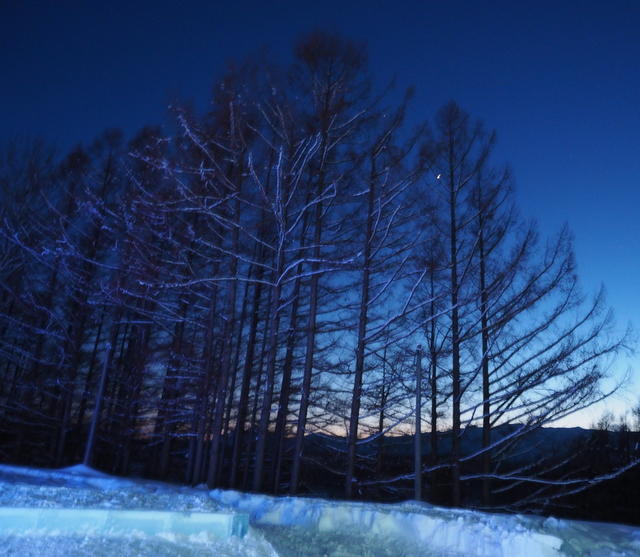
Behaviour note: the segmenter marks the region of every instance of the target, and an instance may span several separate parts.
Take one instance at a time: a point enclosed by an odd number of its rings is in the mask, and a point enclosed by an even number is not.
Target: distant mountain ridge
[[[516,445],[519,453],[527,453],[527,458],[534,456],[560,456],[565,454],[579,443],[585,443],[596,435],[607,434],[610,441],[615,443],[624,432],[587,429],[580,427],[541,427],[522,435]],[[414,435],[404,435],[400,436],[384,436],[383,451],[387,457],[407,457],[414,453]],[[470,426],[465,429],[461,439],[461,454],[470,454],[482,447],[482,427]],[[307,437],[311,445],[318,449],[322,447],[332,450],[341,451],[346,441],[344,437],[312,432]],[[362,439],[358,442],[358,453],[363,456],[373,456],[378,450],[379,438],[371,437]],[[438,453],[440,457],[448,456],[451,449],[451,438],[450,431],[438,432]],[[519,424],[506,424],[497,426],[492,431],[492,441],[495,442],[509,435],[523,425]],[[431,452],[430,442],[431,432],[423,432],[421,436],[422,455],[427,458]]]

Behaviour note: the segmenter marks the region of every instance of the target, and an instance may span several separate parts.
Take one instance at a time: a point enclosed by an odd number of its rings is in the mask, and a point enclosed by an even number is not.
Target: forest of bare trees
[[[113,472],[272,493],[317,493],[319,484],[346,498],[386,495],[481,507],[529,508],[589,486],[594,478],[572,462],[578,452],[556,455],[530,442],[543,427],[609,396],[602,384],[614,356],[626,347],[626,337],[617,333],[602,295],[581,292],[568,229],[546,238],[516,210],[511,171],[494,160],[495,134],[451,101],[430,117],[427,108],[412,106],[412,93],[378,88],[369,71],[364,47],[339,37],[314,32],[297,43],[288,68],[257,59],[234,66],[214,85],[209,108],[203,115],[186,106],[172,105],[168,125],[142,129],[130,142],[113,130],[62,157],[39,141],[16,141],[0,154],[0,461],[52,466],[84,462]],[[413,435],[407,459],[393,442]],[[618,473],[634,462],[613,463]]]

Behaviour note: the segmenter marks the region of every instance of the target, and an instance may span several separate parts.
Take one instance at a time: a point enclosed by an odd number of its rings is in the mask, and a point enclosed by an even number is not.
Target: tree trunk
[[[263,399],[261,409],[259,427],[257,435],[254,472],[252,486],[253,491],[258,491],[262,488],[265,452],[272,406],[278,345],[278,336],[282,302],[281,298],[282,288],[280,279],[284,266],[284,248],[280,246],[276,255],[276,261],[275,284],[272,289],[272,303],[269,327],[270,331],[268,357]]]
[[[291,312],[287,334],[287,342],[285,358],[283,366],[283,372],[277,418],[276,419],[275,439],[273,457],[273,476],[272,480],[273,492],[277,494],[279,489],[284,452],[286,420],[289,412],[289,404],[291,389],[291,379],[293,364],[300,297],[300,293],[302,280],[301,275],[304,265],[300,263],[297,268],[297,274],[294,285],[292,296]],[[305,213],[299,246],[304,247],[304,238],[307,226],[307,213]],[[298,255],[303,256],[303,248]]]
[[[365,360],[366,341],[371,267],[371,254],[373,227],[374,205],[376,192],[375,185],[375,158],[372,154],[369,184],[367,213],[366,232],[364,241],[362,281],[358,325],[358,335],[356,351],[356,363],[354,373],[354,382],[352,394],[351,407],[347,445],[347,463],[345,479],[345,498],[351,498],[353,489],[358,431]]]
[[[458,250],[457,237],[456,192],[453,153],[453,137],[449,139],[449,181],[450,237],[450,249],[451,271],[450,283],[451,309],[452,369],[452,439],[451,462],[452,506],[459,506],[461,501],[460,484],[460,442],[461,420],[460,410],[461,400],[460,351],[460,334],[458,300],[458,271],[457,264]]]
[[[220,470],[218,466],[222,426],[226,396],[228,375],[230,371],[237,290],[238,255],[232,255],[230,266],[230,274],[232,278],[226,303],[226,320],[223,337],[224,346],[220,374],[217,380],[217,386],[214,398],[214,414],[212,428],[212,438],[209,457],[209,466],[207,478],[207,484],[211,489],[218,483]],[[233,254],[238,254],[239,238],[238,226],[234,226],[232,236],[232,250]],[[235,221],[239,226],[240,212],[240,200],[236,199],[234,214]]]
[[[263,271],[263,267],[259,265],[256,272],[256,282],[253,289],[252,308],[252,315],[245,353],[240,394],[238,405],[233,448],[232,452],[231,465],[230,487],[233,488],[237,487],[241,456],[244,440],[245,430],[245,426],[248,410],[251,381],[258,323],[261,298]]]
[[[310,393],[313,368],[313,363],[315,347],[316,323],[318,307],[319,272],[320,245],[322,238],[322,203],[318,202],[315,207],[314,224],[314,244],[313,257],[315,261],[311,265],[312,275],[310,283],[309,302],[309,310],[306,341],[306,349],[301,393],[292,466],[290,489],[292,495],[297,492],[300,474],[300,470]]]
[[[479,271],[481,303],[481,333],[482,355],[482,376],[483,410],[482,445],[484,451],[482,455],[482,472],[484,476],[482,482],[482,499],[485,506],[490,505],[491,493],[491,484],[489,476],[491,469],[491,453],[489,449],[491,442],[491,425],[490,384],[488,350],[489,341],[488,332],[488,298],[486,286],[486,258],[484,240],[484,221],[482,213],[483,209],[479,199],[479,240],[478,244],[480,263]]]
[[[414,455],[414,499],[418,501],[422,500],[422,456],[421,429],[422,385],[422,347],[418,345],[416,353],[416,397],[415,402],[416,406],[415,413]]]
[[[113,355],[114,348],[116,341],[118,327],[114,323],[112,326],[112,332],[105,346],[105,351],[100,379],[95,398],[95,403],[83,459],[84,466],[91,466],[93,460],[95,449],[97,433],[100,420],[109,371]]]

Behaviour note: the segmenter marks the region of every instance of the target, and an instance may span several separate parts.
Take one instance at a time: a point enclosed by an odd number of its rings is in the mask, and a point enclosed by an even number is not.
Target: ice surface
[[[180,512],[149,510],[120,510],[98,509],[55,508],[0,507],[0,534],[16,534],[33,529],[60,532],[67,534],[80,534],[90,531],[116,533],[125,533],[134,530],[150,535],[169,533],[186,536],[204,534],[223,539],[232,536],[244,537],[248,529],[248,517],[244,514],[228,512],[205,513],[184,511]]]
[[[250,514],[252,524],[269,528],[286,526],[319,535],[344,537],[344,534],[365,532],[399,551],[388,555],[455,555],[473,557],[540,557],[585,556],[595,557],[640,556],[640,528],[614,524],[592,523],[522,515],[489,514],[471,511],[446,509],[415,502],[392,505],[330,501],[321,499],[281,497],[277,498],[231,491],[214,490],[211,495],[215,501]],[[373,551],[370,555],[387,555],[381,547]],[[269,538],[279,550],[277,540]]]
[[[613,524],[579,522],[533,516],[488,514],[470,511],[446,509],[414,502],[392,505],[355,503],[306,498],[273,497],[222,490],[207,491],[204,487],[192,488],[145,480],[116,478],[82,466],[59,470],[41,470],[0,465],[0,507],[19,507],[45,514],[56,509],[84,509],[79,528],[66,529],[53,520],[45,525],[28,522],[28,511],[18,528],[9,533],[10,512],[0,517],[0,554],[24,557],[96,557],[116,555],[120,557],[182,556],[187,557],[467,557],[481,556],[538,557],[556,556],[625,557],[640,556],[640,528]],[[162,516],[183,513],[213,513],[228,510],[246,512],[252,520],[247,535],[220,540],[196,527],[192,532],[156,532],[155,525]],[[96,528],[99,517],[114,512],[146,510],[156,512],[153,531],[128,520],[126,533],[122,524],[112,527]],[[138,518],[149,516],[145,511]]]
[[[277,557],[277,553],[260,532],[250,530],[245,537],[236,536],[228,537],[230,533],[241,534],[246,531],[246,522],[233,518],[217,526],[198,524],[198,520],[222,513],[227,517],[234,516],[210,498],[205,490],[143,480],[121,479],[81,466],[60,470],[44,470],[0,465],[0,555],[13,555],[21,557],[95,557],[116,555],[120,557],[193,556],[240,557]]]

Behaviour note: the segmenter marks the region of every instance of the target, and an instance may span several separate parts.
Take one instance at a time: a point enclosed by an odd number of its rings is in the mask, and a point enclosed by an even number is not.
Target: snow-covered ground
[[[151,481],[116,478],[82,466],[58,470],[40,470],[20,467],[0,466],[0,507],[100,509],[136,509],[205,512],[215,512],[225,510],[210,497],[206,489],[192,488]],[[151,536],[133,528],[130,532],[97,530],[71,533],[48,528],[41,528],[4,532],[0,523],[0,554],[21,557],[154,557],[158,556],[193,557],[277,557],[277,553],[259,531],[251,528],[246,536],[221,539],[205,534],[184,535],[170,531]]]
[[[469,511],[444,509],[414,502],[392,505],[353,503],[304,498],[278,498],[220,490],[208,491],[204,487],[192,488],[145,480],[115,478],[81,466],[56,471],[0,466],[0,507],[99,509],[145,509],[159,511],[189,511],[193,513],[211,513],[235,511],[250,514],[251,526],[245,537],[233,536],[222,539],[204,532],[188,535],[173,530],[150,535],[135,529],[126,532],[97,529],[71,533],[46,527],[7,529],[0,522],[0,555],[33,556],[117,556],[315,557],[447,557],[500,556],[519,557],[594,556],[640,556],[640,529],[622,525],[569,521],[534,516],[485,514]]]

